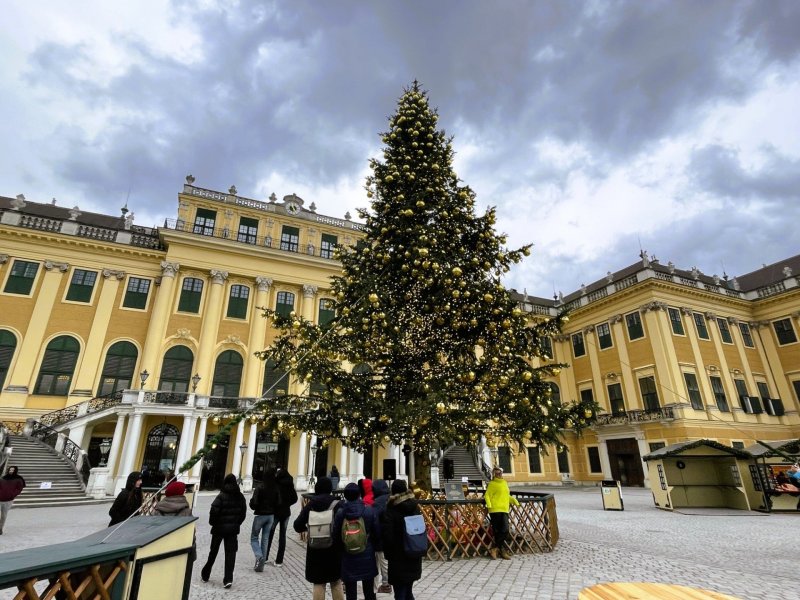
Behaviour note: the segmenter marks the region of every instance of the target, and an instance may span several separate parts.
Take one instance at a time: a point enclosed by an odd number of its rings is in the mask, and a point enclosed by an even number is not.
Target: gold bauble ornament
[[[492,294],[488,293],[486,293],[483,298],[484,298],[484,301],[488,303],[492,302],[494,300],[494,296]]]
[[[371,293],[368,298],[371,303],[377,303],[379,300],[379,298],[377,294],[375,293]]]
[[[533,376],[532,372],[528,371],[526,371],[522,373],[522,377],[524,381],[529,381],[531,380]]]
[[[587,408],[584,412],[585,417],[587,418],[591,418],[592,416],[592,411],[588,409]]]
[[[456,277],[460,277],[462,274],[463,273],[461,268],[457,267],[454,267],[451,272]]]

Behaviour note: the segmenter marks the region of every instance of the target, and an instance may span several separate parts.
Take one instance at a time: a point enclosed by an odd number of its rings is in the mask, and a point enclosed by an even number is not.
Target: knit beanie
[[[345,499],[349,501],[353,501],[360,498],[360,491],[358,485],[354,483],[349,483],[344,489],[344,495]]]
[[[316,483],[314,490],[315,494],[330,494],[333,489],[332,481],[327,477],[319,477]]]
[[[165,492],[165,496],[169,497],[172,496],[177,496],[184,495],[186,490],[186,486],[183,482],[177,481],[173,481],[166,487]]]
[[[402,479],[397,479],[392,482],[391,491],[392,495],[402,494],[408,491],[408,487],[406,481]]]

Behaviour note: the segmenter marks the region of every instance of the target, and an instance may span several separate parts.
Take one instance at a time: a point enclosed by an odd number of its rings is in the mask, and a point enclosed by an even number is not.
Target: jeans
[[[9,500],[11,501],[6,501],[0,502],[0,534],[4,533],[3,532],[3,528],[7,517],[8,512],[13,504],[13,500]]]
[[[272,527],[274,518],[273,514],[267,515],[255,515],[252,526],[251,533],[251,546],[254,552],[255,558],[264,558],[266,561],[269,545],[269,533]]]
[[[372,578],[370,578],[361,582],[365,600],[376,600],[376,595],[373,584],[374,583]],[[344,582],[345,590],[346,600],[357,600],[357,581]]]
[[[495,547],[502,551],[505,547],[505,543],[507,539],[509,531],[509,524],[508,513],[497,512],[493,513],[489,513],[490,520],[493,531]]]
[[[288,524],[289,517],[288,516],[280,520],[276,518],[273,522],[270,531],[268,541],[264,555],[264,559],[268,560],[270,550],[275,532],[278,527],[280,528],[277,555],[275,561],[276,564],[282,564],[286,546],[286,528]]]
[[[394,600],[415,600],[412,590],[413,582],[407,583],[393,586],[394,596]]]
[[[224,540],[224,547],[225,555],[223,583],[232,583],[235,564],[236,555],[238,548],[238,541],[236,535],[225,536],[215,535],[212,534],[209,555],[206,563],[201,571],[201,576],[203,580],[209,580],[211,571],[216,558],[221,544]]]

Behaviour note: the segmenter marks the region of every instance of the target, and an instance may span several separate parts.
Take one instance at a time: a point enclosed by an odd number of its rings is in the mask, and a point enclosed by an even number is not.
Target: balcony
[[[658,421],[675,420],[674,412],[672,407],[662,407],[657,409],[621,411],[610,414],[601,414],[597,416],[595,423],[596,426],[613,425],[627,425],[639,423]]]

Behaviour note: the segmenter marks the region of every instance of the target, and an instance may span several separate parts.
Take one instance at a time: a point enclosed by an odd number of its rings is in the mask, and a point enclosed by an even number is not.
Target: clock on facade
[[[293,215],[298,213],[300,209],[300,206],[296,203],[292,202],[288,202],[285,204],[285,208],[288,213]]]

